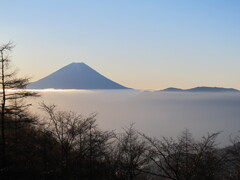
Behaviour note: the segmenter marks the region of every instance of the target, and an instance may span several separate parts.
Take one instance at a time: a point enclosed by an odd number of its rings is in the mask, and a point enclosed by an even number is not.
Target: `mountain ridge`
[[[196,87],[188,89],[184,89],[176,88],[172,87],[157,91],[160,92],[240,92],[238,89],[231,88],[215,87],[199,86],[200,87]]]

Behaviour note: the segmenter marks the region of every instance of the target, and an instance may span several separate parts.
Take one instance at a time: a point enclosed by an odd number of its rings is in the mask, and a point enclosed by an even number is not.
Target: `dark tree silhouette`
[[[119,166],[118,174],[119,174],[124,178],[130,180],[132,180],[136,178],[143,171],[141,171],[144,167],[148,165],[150,159],[145,156],[146,151],[147,153],[148,147],[145,141],[134,128],[132,123],[128,128],[124,129],[124,133],[119,134],[117,138],[117,162]]]
[[[61,159],[60,163],[62,176],[60,176],[64,179],[68,177],[70,171],[75,172],[75,176],[79,178],[82,176],[86,176],[90,179],[96,179],[97,176],[101,176],[101,171],[106,165],[105,161],[111,152],[109,152],[110,147],[114,134],[113,132],[105,131],[100,130],[97,126],[95,116],[94,114],[84,119],[82,116],[70,111],[60,111],[56,109],[56,105],[47,105],[42,102],[41,107],[47,114],[49,118],[44,120],[46,121],[45,130],[49,132],[57,141],[60,145],[61,153]],[[101,163],[102,167],[99,165]]]
[[[42,102],[41,108],[48,114],[49,118],[49,122],[48,129],[56,140],[57,140],[61,147],[61,160],[60,164],[62,173],[62,178],[66,177],[67,175],[69,164],[69,157],[70,153],[73,149],[75,140],[77,136],[77,126],[78,122],[82,120],[81,116],[78,115],[72,112],[62,111],[57,111],[56,109],[56,105],[47,105],[43,103]]]
[[[238,135],[239,136],[231,137],[230,138],[231,146],[225,148],[227,153],[228,158],[228,162],[226,163],[226,167],[228,167],[229,171],[228,176],[231,175],[232,179],[240,179],[240,136]]]
[[[1,45],[0,48],[0,78],[1,90],[0,94],[1,102],[1,168],[5,169],[6,165],[6,136],[5,132],[6,130],[7,116],[10,115],[15,115],[15,117],[19,116],[21,120],[26,121],[26,119],[21,116],[23,111],[28,105],[23,103],[19,103],[20,100],[30,96],[37,96],[38,94],[34,92],[27,91],[24,89],[28,83],[29,82],[29,78],[20,78],[16,77],[16,71],[11,71],[10,64],[11,63],[10,54],[14,46],[12,42],[9,42],[9,43]]]
[[[163,137],[162,140],[157,139],[153,139],[145,136],[149,143],[151,148],[147,155],[151,160],[153,164],[152,166],[156,167],[154,171],[149,172],[156,176],[167,179],[178,180],[218,179],[219,179],[218,174],[221,170],[224,157],[219,155],[217,152],[215,140],[219,133],[210,134],[203,138],[199,141],[194,140],[187,129],[179,138],[175,140],[175,139]]]

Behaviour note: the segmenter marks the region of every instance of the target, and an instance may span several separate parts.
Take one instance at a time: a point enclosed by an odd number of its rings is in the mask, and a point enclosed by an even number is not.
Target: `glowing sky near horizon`
[[[112,80],[128,87],[139,89],[161,89],[169,87],[189,88],[197,86],[214,86],[240,88],[239,80],[240,76],[240,0],[200,0],[196,1],[190,0],[130,0],[47,0],[35,1],[27,0],[23,1],[15,0],[7,1],[1,0],[0,31],[0,45],[11,40],[16,44],[12,57],[14,65],[18,67],[21,75],[32,76],[36,80],[45,76],[72,62],[84,62],[97,71]]]

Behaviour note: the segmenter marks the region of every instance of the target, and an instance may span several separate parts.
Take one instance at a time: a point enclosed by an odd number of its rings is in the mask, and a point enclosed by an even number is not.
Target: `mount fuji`
[[[68,65],[67,65],[53,73],[35,82],[31,83],[26,87],[29,89],[46,89],[50,88],[59,89],[130,89],[117,83],[105,77],[84,63],[72,63]]]

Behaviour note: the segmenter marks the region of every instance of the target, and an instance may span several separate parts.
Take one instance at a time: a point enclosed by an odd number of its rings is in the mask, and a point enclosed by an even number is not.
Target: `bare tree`
[[[93,114],[87,118],[83,119],[83,121],[79,123],[78,130],[78,135],[76,141],[76,149],[78,153],[79,167],[81,167],[81,163],[85,161],[85,162],[88,166],[89,172],[89,177],[90,179],[94,179],[101,173],[101,169],[104,169],[105,163],[107,160],[111,152],[109,150],[113,141],[114,133],[111,131],[103,131],[99,129],[95,118],[96,114]],[[102,167],[98,165],[102,163]]]
[[[24,89],[28,83],[29,82],[29,78],[20,78],[16,77],[16,71],[11,71],[10,64],[11,60],[10,58],[10,54],[14,46],[12,42],[10,42],[1,46],[0,47],[0,82],[1,86],[2,86],[0,94],[1,100],[1,143],[2,165],[4,169],[6,162],[6,137],[5,133],[6,127],[6,116],[9,115],[15,114],[17,116],[21,116],[23,109],[24,109],[29,105],[27,105],[23,103],[17,103],[18,100],[31,96],[37,96],[38,94],[33,92],[27,91]]]
[[[104,165],[105,162],[109,153],[109,147],[112,142],[111,140],[114,136],[114,132],[104,131],[99,129],[96,123],[95,114],[85,118],[73,112],[63,111],[59,111],[56,109],[56,105],[47,105],[42,102],[41,107],[49,116],[49,120],[46,129],[50,132],[60,145],[61,153],[61,160],[60,164],[62,169],[62,178],[66,177],[68,173],[70,165],[72,165],[71,172],[78,172],[74,175],[78,176],[82,176],[81,170],[84,170],[86,176],[93,180],[96,175],[101,176],[95,172],[100,171],[102,168],[98,164]]]
[[[144,167],[148,165],[148,159],[145,155],[146,151],[147,151],[148,147],[146,143],[134,128],[132,123],[128,128],[124,129],[124,133],[119,134],[117,138],[117,153],[118,157],[117,158],[117,162],[119,165],[119,169],[117,173],[127,179],[132,180],[136,178],[142,171],[141,171]]]
[[[48,129],[59,143],[61,147],[61,160],[60,164],[62,169],[62,173],[63,177],[65,176],[68,170],[69,160],[69,155],[74,146],[74,143],[77,136],[77,126],[78,122],[82,120],[81,116],[74,113],[73,112],[59,111],[56,110],[56,105],[47,105],[43,103],[42,102],[41,107],[48,115],[49,117],[49,124]]]
[[[232,179],[240,179],[240,137],[238,134],[237,136],[231,137],[230,138],[231,146],[225,148],[227,154],[228,160],[228,162],[226,163],[228,170],[229,168],[229,174],[227,175],[232,177]]]
[[[151,148],[147,155],[152,162],[153,166],[157,167],[154,171],[148,172],[151,174],[160,177],[164,179],[181,180],[209,179],[215,179],[217,173],[221,167],[223,161],[223,157],[218,155],[216,148],[215,138],[220,133],[210,134],[200,140],[202,141],[195,141],[192,136],[187,129],[178,139],[168,138],[164,137],[160,140],[155,138],[155,139],[150,138],[146,136],[145,137],[151,145]]]

